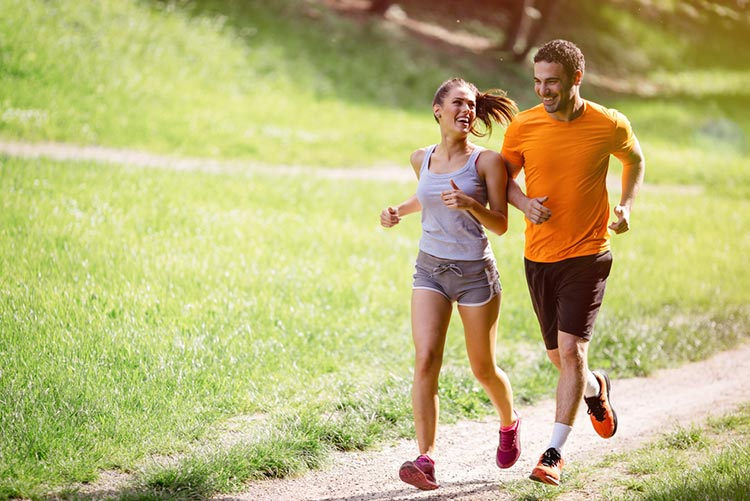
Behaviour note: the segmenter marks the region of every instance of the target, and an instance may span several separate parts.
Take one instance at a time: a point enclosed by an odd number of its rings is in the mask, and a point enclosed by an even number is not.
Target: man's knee
[[[574,362],[578,363],[585,360],[587,354],[588,342],[586,339],[561,331],[558,334],[558,348],[557,350],[560,361],[563,364]]]

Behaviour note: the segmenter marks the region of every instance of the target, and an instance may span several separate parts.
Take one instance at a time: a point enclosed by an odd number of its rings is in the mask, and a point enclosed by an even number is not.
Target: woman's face
[[[467,134],[471,131],[476,115],[476,96],[470,88],[460,85],[451,89],[445,97],[442,104],[435,106],[434,111],[443,130],[452,130],[458,132]]]

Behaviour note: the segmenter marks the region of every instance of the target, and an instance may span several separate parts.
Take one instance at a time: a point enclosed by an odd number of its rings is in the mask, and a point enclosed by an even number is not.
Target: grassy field
[[[245,478],[281,475],[318,464],[327,448],[360,449],[382,439],[411,432],[408,393],[411,361],[408,312],[409,280],[418,232],[418,219],[409,220],[395,233],[377,227],[378,208],[414,189],[407,183],[335,181],[331,179],[168,171],[5,158],[0,171],[2,244],[2,322],[3,384],[0,388],[4,483],[7,494],[30,494],[43,485],[92,479],[99,468],[132,468],[143,455],[180,452],[223,420],[238,415],[259,416],[259,441],[246,444],[260,459]],[[748,320],[745,299],[748,269],[728,249],[749,250],[747,236],[736,234],[749,202],[666,188],[643,192],[638,211],[639,227],[615,243],[617,261],[591,360],[622,377],[705,356],[746,336]],[[528,401],[549,393],[553,376],[541,355],[520,267],[521,223],[515,216],[511,235],[492,240],[503,275],[505,298],[501,321],[500,364],[513,375],[518,398]],[[466,366],[462,337],[456,328],[449,339],[442,388],[447,419],[481,415],[490,409]],[[715,224],[703,226],[705,212],[715,215]],[[309,457],[310,464],[295,464],[299,457]],[[518,359],[519,352],[536,354]]]
[[[403,152],[426,141],[434,129],[415,109],[423,110],[430,105],[435,86],[447,76],[436,61],[437,56],[423,50],[420,64],[412,64],[408,53],[398,50],[399,37],[390,37],[375,26],[363,30],[324,18],[312,24],[295,7],[298,2],[219,2],[175,3],[105,0],[101,2],[1,0],[0,30],[6,37],[3,44],[3,112],[0,129],[3,136],[31,140],[49,139],[118,146],[182,155],[243,158],[275,163],[345,166],[354,161],[369,165],[376,159],[390,163],[403,160]]]
[[[730,500],[744,500],[748,497],[747,480],[750,469],[750,408],[746,405],[735,412],[711,419],[704,423],[690,427],[672,427],[656,440],[635,451],[611,454],[595,467],[582,468],[574,466],[566,471],[566,482],[559,488],[526,481],[514,481],[505,486],[517,499],[532,500],[547,500],[562,497],[567,498],[582,491],[595,498],[610,501]]]
[[[247,441],[209,453],[188,455],[180,467],[146,470],[139,477],[153,497],[231,492],[247,479],[283,476],[321,465],[330,450],[364,449],[380,441],[411,434],[409,298],[412,267],[420,229],[417,216],[388,232],[378,226],[379,209],[413,193],[413,182],[333,179],[315,175],[317,166],[405,165],[410,150],[438,140],[428,106],[435,86],[450,75],[463,74],[485,88],[505,83],[521,103],[530,103],[527,69],[508,66],[501,75],[476,67],[470,57],[446,59],[420,45],[404,50],[406,35],[376,23],[353,26],[306,2],[315,15],[300,13],[296,2],[101,2],[0,0],[0,139],[73,142],[257,163],[305,165],[309,176],[263,174],[240,168],[215,173],[0,157],[0,498],[43,497],[45,493],[95,478],[99,469],[137,470],[144,458],[186,453],[196,441],[212,437],[231,418],[247,416],[256,431]],[[703,357],[748,338],[750,271],[741,258],[750,252],[748,151],[747,72],[720,73],[723,86],[710,90],[671,74],[668,94],[648,99],[610,98],[632,121],[648,155],[647,185],[638,200],[630,234],[613,238],[616,262],[590,361],[621,378]],[[509,234],[492,240],[505,290],[497,361],[512,375],[516,395],[526,403],[550,394],[554,375],[543,358],[522,272],[522,218],[513,210]],[[452,326],[441,385],[446,420],[484,415],[491,407],[470,374],[458,325]],[[481,143],[498,149],[502,134]]]
[[[632,455],[612,455],[602,467],[620,466],[620,474],[611,487],[610,495],[612,499],[662,501],[678,499],[747,499],[747,480],[750,470],[750,410],[747,405],[737,412],[710,420],[703,426],[676,429],[658,441]]]

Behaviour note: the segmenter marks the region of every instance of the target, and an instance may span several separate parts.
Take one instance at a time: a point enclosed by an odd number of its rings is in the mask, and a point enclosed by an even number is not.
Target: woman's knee
[[[415,374],[420,375],[429,375],[438,374],[441,368],[442,362],[442,352],[439,350],[424,350],[417,353],[415,357]]]
[[[484,359],[480,360],[471,360],[471,367],[473,374],[478,381],[483,384],[495,381],[499,376],[497,367],[493,361],[489,359]]]

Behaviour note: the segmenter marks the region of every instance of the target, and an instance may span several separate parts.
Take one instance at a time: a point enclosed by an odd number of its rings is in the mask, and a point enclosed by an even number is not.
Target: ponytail
[[[511,99],[507,97],[505,92],[499,89],[491,89],[485,92],[477,92],[476,97],[476,116],[485,125],[485,132],[480,131],[473,127],[471,133],[478,137],[482,137],[492,134],[493,122],[503,126],[507,126],[518,112],[518,108],[515,102]]]

